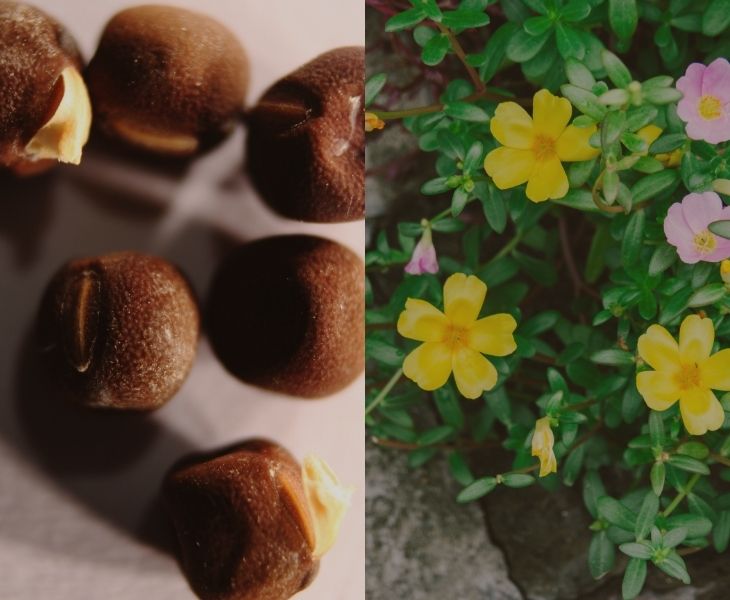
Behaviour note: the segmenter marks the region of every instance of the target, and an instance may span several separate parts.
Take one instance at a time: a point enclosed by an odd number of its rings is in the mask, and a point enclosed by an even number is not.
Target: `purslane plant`
[[[408,86],[382,73],[372,74],[366,85],[366,129],[371,143],[401,125],[417,139],[419,149],[434,156],[434,173],[423,173],[422,201],[409,212],[416,218],[390,227],[387,220],[373,220],[374,241],[367,254],[367,428],[376,443],[408,451],[414,468],[445,452],[454,478],[461,484],[460,503],[480,499],[497,487],[581,485],[586,509],[593,519],[588,565],[596,579],[617,568],[617,549],[628,557],[623,578],[623,597],[635,598],[643,588],[649,563],[687,584],[691,580],[682,556],[700,550],[725,553],[730,541],[730,395],[730,262],[730,165],[726,155],[730,129],[730,9],[727,0],[650,2],[642,0],[525,0],[400,1],[368,0],[370,9],[384,14],[385,36],[394,36],[405,57],[419,56],[421,76]],[[472,451],[494,444],[513,452],[512,462],[500,472],[486,472],[469,458]],[[434,81],[441,88],[432,103],[408,107],[408,92],[431,89]],[[488,287],[487,314],[480,313]]]

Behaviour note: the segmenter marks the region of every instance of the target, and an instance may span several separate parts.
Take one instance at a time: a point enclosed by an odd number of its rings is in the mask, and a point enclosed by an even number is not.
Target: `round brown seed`
[[[91,407],[137,410],[156,409],[168,401],[181,386],[191,368],[195,356],[199,330],[199,315],[196,301],[188,283],[176,268],[162,259],[133,252],[120,252],[99,257],[74,260],[62,267],[50,282],[41,305],[39,334],[48,367],[59,382],[64,396],[80,404]]]
[[[81,156],[81,150],[88,137],[91,119],[91,110],[86,88],[80,74],[82,63],[76,43],[65,28],[54,19],[34,7],[16,2],[0,1],[0,167],[9,168],[19,174],[31,174],[43,171],[58,161],[79,164]]]
[[[214,350],[227,369],[241,380],[272,390],[303,397],[320,397],[334,393],[350,383],[364,369],[364,265],[360,258],[338,243],[305,235],[270,237],[240,246],[225,259],[215,274],[206,305],[208,331]]]
[[[131,8],[116,14],[106,26],[95,54],[87,69],[87,79],[95,113],[95,123],[110,137],[159,154],[186,156],[218,142],[231,132],[243,108],[248,82],[248,62],[244,51],[237,39],[226,27],[205,15],[175,7],[150,5]]]
[[[301,468],[291,454],[279,445],[263,440],[253,440],[210,454],[185,459],[171,470],[164,483],[163,494],[178,537],[182,565],[191,586],[202,600],[286,600],[308,585],[316,575],[319,562],[314,553],[315,544],[313,522],[307,506]]]
[[[364,127],[363,123],[364,79],[364,49],[360,47],[343,47],[323,54],[277,82],[266,92],[250,115],[248,141],[248,167],[254,182],[264,199],[278,212],[290,218],[320,222],[341,222],[364,218]]]

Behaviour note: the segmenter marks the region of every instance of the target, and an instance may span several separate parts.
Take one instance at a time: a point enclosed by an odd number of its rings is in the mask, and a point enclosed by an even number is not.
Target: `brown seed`
[[[75,260],[62,267],[52,280],[45,293],[40,312],[40,335],[48,368],[60,382],[63,395],[80,404],[91,407],[138,410],[155,409],[167,402],[181,386],[191,367],[195,356],[199,327],[197,304],[188,283],[176,268],[161,259],[132,252],[120,252],[99,257]]]
[[[110,137],[159,154],[185,156],[215,144],[232,131],[243,108],[248,82],[248,63],[244,50],[233,34],[220,23],[202,14],[175,7],[150,5],[131,8],[120,12],[111,19],[104,30],[99,46],[87,70],[87,79],[95,113],[95,123]]]
[[[19,174],[30,174],[43,171],[58,161],[79,164],[81,157],[81,151],[88,137],[91,119],[91,108],[86,88],[80,74],[82,62],[75,42],[66,29],[52,18],[34,7],[21,3],[0,1],[0,167],[9,168]]]
[[[240,246],[225,259],[215,274],[206,305],[208,332],[215,352],[228,370],[243,381],[284,393],[304,397],[322,397],[338,391],[355,379],[364,367],[364,265],[360,258],[338,243],[305,235],[270,237]]]
[[[323,54],[277,82],[266,92],[250,115],[248,141],[248,167],[254,182],[263,197],[276,211],[290,218],[320,222],[338,222],[364,218],[364,132],[363,115],[364,83],[364,49],[360,47],[343,47]]]
[[[311,583],[317,572],[322,551],[316,536],[335,537],[343,514],[349,501],[349,491],[342,487],[323,462],[315,458],[307,458],[304,470],[289,452],[277,444],[264,440],[249,440],[238,445],[211,453],[186,458],[173,467],[164,481],[163,494],[178,537],[182,566],[193,589],[202,600],[286,600]],[[311,465],[324,467],[312,470]]]

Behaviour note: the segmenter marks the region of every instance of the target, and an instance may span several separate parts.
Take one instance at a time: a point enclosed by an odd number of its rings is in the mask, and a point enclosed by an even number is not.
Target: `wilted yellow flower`
[[[444,308],[443,313],[425,300],[408,298],[397,324],[398,333],[407,338],[424,342],[406,357],[403,364],[403,373],[423,389],[429,391],[441,388],[447,381],[453,369],[457,389],[464,397],[474,399],[495,386],[498,376],[494,365],[482,355],[503,356],[510,354],[516,349],[513,333],[516,327],[516,321],[510,314],[502,313],[478,319],[487,291],[487,285],[475,276],[456,273],[447,278],[443,288]]]
[[[720,271],[721,277],[724,283],[730,284],[730,260],[722,260],[720,267]]]
[[[668,153],[660,153],[655,155],[655,158],[665,166],[669,168],[676,167],[680,165],[683,152],[681,148],[678,148],[673,151]],[[651,124],[642,128],[635,133],[650,146],[655,141],[659,138],[663,130],[659,127],[653,124]],[[648,150],[639,154],[643,155],[648,155]]]
[[[381,119],[374,113],[370,112],[365,112],[365,131],[370,132],[374,130],[382,130],[385,126],[385,122]]]
[[[527,182],[526,195],[532,202],[541,202],[550,199],[559,199],[565,196],[569,189],[569,182],[561,162],[590,160],[600,153],[589,145],[589,139],[596,130],[595,126],[580,128],[569,124],[573,109],[568,99],[557,97],[544,89],[535,93],[533,101],[533,118],[516,102],[503,102],[498,105],[490,124],[491,133],[502,146],[491,151],[485,158],[484,168],[499,189],[508,189]]]
[[[659,411],[666,410],[679,400],[682,419],[688,432],[693,435],[700,435],[721,428],[725,416],[722,406],[711,390],[730,391],[730,348],[711,355],[715,335],[712,320],[695,315],[685,317],[680,327],[678,344],[665,328],[659,325],[651,325],[638,341],[638,349],[640,357],[655,370],[638,372],[636,380],[638,390],[650,408]]]
[[[537,420],[535,424],[535,428],[532,439],[532,456],[539,456],[540,464],[540,470],[539,475],[541,478],[557,471],[557,460],[554,453],[554,435],[550,426],[551,418],[547,416]]]

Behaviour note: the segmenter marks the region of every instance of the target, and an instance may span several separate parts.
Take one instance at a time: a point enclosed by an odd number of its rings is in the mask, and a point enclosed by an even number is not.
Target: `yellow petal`
[[[589,144],[590,137],[595,133],[596,129],[595,125],[589,127],[581,128],[571,125],[566,128],[562,134],[557,140],[556,147],[556,151],[560,160],[566,162],[589,160],[599,155],[600,151]]]
[[[636,132],[636,135],[644,141],[645,141],[649,147],[662,133],[662,129],[654,124],[650,124],[642,128]],[[639,154],[646,155],[648,151]]]
[[[680,327],[679,340],[679,350],[682,360],[686,362],[694,362],[698,363],[707,360],[711,353],[714,340],[714,327],[711,319],[707,318],[703,318],[696,314],[687,316],[683,321]]]
[[[708,389],[696,388],[683,392],[680,401],[680,410],[685,427],[691,435],[704,435],[708,430],[713,431],[719,429],[724,423],[725,415],[720,403],[712,392]]]
[[[563,132],[568,124],[572,113],[572,108],[570,102],[566,99],[555,96],[546,89],[542,89],[535,94],[533,100],[533,116],[535,133],[549,136],[553,139],[557,139]]]
[[[530,176],[526,191],[527,198],[534,202],[540,202],[550,199],[559,199],[563,197],[567,194],[569,188],[569,184],[567,176],[557,156],[554,156],[546,160],[538,162]]]
[[[663,411],[669,408],[680,398],[681,392],[675,381],[672,373],[653,371],[645,371],[637,374],[636,382],[637,388],[640,394],[649,408],[658,411]]]
[[[498,142],[504,146],[521,149],[528,149],[532,146],[533,138],[533,123],[531,118],[527,112],[520,106],[514,102],[503,102],[497,106],[494,117],[490,120],[490,129],[492,134]]]
[[[436,342],[443,341],[449,323],[444,314],[432,305],[424,300],[408,298],[404,310],[400,314],[397,325],[397,330],[400,335],[407,338],[427,342]]]
[[[711,389],[715,389],[725,391],[730,391],[730,349],[725,349],[711,356],[709,359],[702,363],[700,368],[702,384]]]
[[[536,421],[532,439],[532,446],[531,450],[532,456],[539,456],[540,464],[540,478],[557,471],[557,461],[553,451],[554,443],[554,435],[550,427],[550,418],[546,416]]]
[[[487,285],[474,275],[467,276],[463,273],[455,273],[446,280],[443,291],[445,314],[454,325],[461,327],[469,327],[476,321],[486,296]]]
[[[659,325],[651,325],[644,334],[639,337],[638,342],[638,351],[641,358],[653,368],[660,371],[676,370],[680,363],[678,346],[677,343],[668,331],[663,327]]]
[[[515,351],[516,345],[513,334],[517,325],[515,319],[507,313],[499,313],[478,320],[469,331],[468,346],[476,351],[493,356],[506,356]]]
[[[535,160],[533,152],[529,150],[522,150],[504,147],[500,147],[487,154],[484,161],[484,167],[487,174],[491,177],[498,188],[503,190],[521,185],[527,181],[535,166]]]
[[[496,385],[498,374],[492,363],[479,353],[464,346],[459,346],[454,350],[452,363],[455,382],[460,393],[465,397],[471,399],[478,398],[483,392],[491,389]]]
[[[451,348],[446,344],[434,342],[428,342],[421,345],[410,353],[405,359],[403,365],[404,375],[413,381],[421,388],[427,391],[438,389],[446,383],[451,372],[452,355]]]

